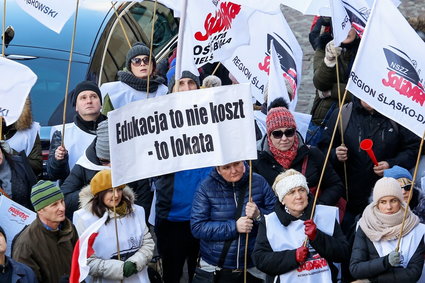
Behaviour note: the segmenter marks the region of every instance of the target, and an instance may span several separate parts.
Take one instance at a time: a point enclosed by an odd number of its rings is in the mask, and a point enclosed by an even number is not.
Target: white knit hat
[[[298,187],[302,187],[306,189],[307,193],[309,193],[309,190],[305,176],[293,169],[289,169],[282,173],[277,176],[275,181],[272,187],[280,202],[281,201],[282,201],[286,194],[287,194],[293,189]]]
[[[404,200],[400,184],[396,179],[389,177],[384,177],[380,179],[376,182],[376,183],[373,190],[373,203],[376,205],[381,198],[384,197],[389,196],[393,196],[399,199],[401,204],[403,204]]]

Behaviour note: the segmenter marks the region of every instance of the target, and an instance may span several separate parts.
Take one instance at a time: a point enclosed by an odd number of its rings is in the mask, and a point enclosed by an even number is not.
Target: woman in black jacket
[[[321,151],[315,147],[307,146],[300,135],[298,135],[295,120],[291,112],[278,100],[274,100],[271,105],[266,118],[267,134],[260,143],[260,148],[258,154],[258,159],[253,162],[253,170],[261,175],[272,185],[277,175],[286,170],[291,168],[297,170],[306,176],[309,188],[313,191],[318,184],[325,158]],[[343,185],[339,177],[333,169],[331,165],[327,164],[321,187],[321,193],[318,202],[325,205],[336,205],[343,194]]]
[[[8,196],[14,201],[24,206],[29,209],[34,210],[30,200],[31,187],[37,182],[37,178],[32,170],[24,152],[20,152],[17,156],[9,153],[11,150],[7,143],[2,141],[0,144],[0,189]]]
[[[279,200],[275,205],[274,212],[264,217],[260,224],[253,255],[253,259],[257,268],[268,275],[267,282],[274,282],[275,276],[279,277],[277,282],[336,282],[338,270],[332,263],[346,261],[349,257],[349,246],[336,219],[339,215],[336,207],[320,205],[316,207],[314,219],[310,220],[313,203],[305,177],[294,169],[289,169],[277,177],[273,185],[273,189]],[[307,247],[303,244],[308,236],[308,243]]]
[[[366,207],[360,220],[358,229],[356,233],[350,264],[350,271],[353,276],[358,279],[367,279],[372,282],[425,282],[420,279],[424,265],[424,260],[425,246],[423,240],[423,236],[425,232],[425,225],[419,223],[419,218],[409,210],[406,217],[399,251],[396,251],[396,248],[405,212],[406,204],[403,200],[402,190],[398,181],[393,178],[384,177],[376,182],[373,192],[373,202]]]

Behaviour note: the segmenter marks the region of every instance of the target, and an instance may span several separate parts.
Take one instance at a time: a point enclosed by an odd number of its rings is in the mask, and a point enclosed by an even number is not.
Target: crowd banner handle
[[[65,92],[64,100],[63,115],[62,135],[61,146],[65,148],[64,142],[65,134],[66,114],[68,96],[69,84],[71,69],[72,59],[74,47],[75,38],[76,30],[76,26],[78,14],[79,0],[77,0],[76,3],[75,15],[74,19],[73,32],[71,42],[71,47],[69,57],[66,85]]]
[[[6,17],[6,0],[4,0],[3,10],[3,14],[2,29],[2,56],[5,57],[5,33]],[[0,134],[1,136],[1,131]]]
[[[248,250],[249,234],[247,231],[246,236],[245,250],[244,257],[244,283],[248,282],[247,281],[247,268]],[[249,202],[252,202],[252,162],[253,161],[249,160],[249,181],[248,190],[249,194],[248,199]]]
[[[155,26],[156,17],[157,5],[157,0],[155,0],[154,5],[154,9],[152,19],[151,33],[150,40],[150,44],[149,51],[150,49],[149,60],[149,68],[153,69],[152,68],[152,64],[151,64],[153,56],[153,45]],[[150,75],[148,75],[147,80],[147,98],[149,98],[150,88]]]
[[[181,3],[181,12],[180,19],[178,36],[177,51],[176,57],[175,74],[175,83],[173,89],[173,93],[174,91],[175,93],[178,88],[179,83],[180,79],[179,77],[181,73],[182,57],[182,52],[183,42],[184,32],[186,19],[187,1],[189,0],[182,0]]]
[[[117,223],[117,217],[115,201],[116,200],[117,188],[115,187],[113,187],[113,200],[114,198],[113,207],[114,218],[115,234],[116,238],[117,254],[117,259],[120,260],[121,260],[120,252],[119,239]],[[122,280],[120,280],[121,283],[124,281]]]
[[[320,191],[320,188],[323,178],[326,167],[330,154],[334,140],[336,132],[338,127],[337,126],[341,118],[342,108],[343,107],[339,107],[338,115],[337,118],[330,142],[322,169],[320,177],[315,194],[313,203],[312,210],[310,217],[310,219],[313,219],[315,211],[317,199]],[[341,105],[343,105],[345,101],[347,93],[347,90],[345,90],[341,103]],[[308,237],[307,236],[304,242],[304,246],[307,246],[308,241]]]
[[[0,141],[3,140],[2,130],[3,118],[4,117],[0,116]]]
[[[124,36],[129,47],[130,48],[131,48],[131,44],[127,34],[125,30],[124,25],[122,23],[121,18],[120,18],[118,13],[115,7],[115,6],[117,2],[112,2],[111,0],[112,7],[114,10],[114,14],[115,14],[122,29]]]
[[[404,228],[405,222],[406,216],[407,218],[407,213],[409,209],[409,204],[412,197],[414,187],[416,178],[417,176],[418,167],[420,160],[421,154],[423,147],[425,136],[425,131],[424,131],[420,144],[416,162],[413,177],[412,182],[410,186],[409,195],[402,223],[397,244],[395,251],[399,252],[401,240]]]
[[[220,66],[221,64],[221,62],[218,62],[217,66],[216,66],[211,75],[215,75],[215,74]]]
[[[103,52],[102,56],[100,69],[98,83],[99,88],[102,81],[103,73],[103,68],[109,43],[113,34],[115,34],[115,22],[111,30],[114,32],[110,32],[107,38]],[[131,44],[128,38],[127,32],[126,31],[123,25],[121,20],[121,16],[120,16],[115,8],[115,6],[114,2],[111,1],[112,6],[114,9],[117,20],[121,27],[124,35],[127,41],[127,43],[129,47],[129,49],[131,48]]]
[[[337,55],[336,58],[336,70],[337,82],[338,98],[339,106],[340,108],[344,105],[341,102],[341,94],[340,85],[339,66],[339,61],[338,59],[339,55]],[[344,170],[344,175],[346,194],[346,199],[348,203],[348,185],[347,172],[347,168],[346,161],[343,162]],[[340,125],[341,141],[341,145],[345,147],[344,136],[343,121],[341,116],[340,121]]]

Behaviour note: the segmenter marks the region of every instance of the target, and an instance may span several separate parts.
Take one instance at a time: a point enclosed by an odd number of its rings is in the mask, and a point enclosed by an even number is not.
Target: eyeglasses
[[[131,61],[132,65],[136,67],[139,67],[143,61],[144,66],[145,65],[149,65],[150,62],[149,57],[142,57],[144,58],[134,57],[136,58],[132,58]]]
[[[297,130],[293,128],[289,128],[284,131],[280,130],[273,131],[271,134],[272,134],[273,138],[277,139],[281,139],[283,136],[284,135],[288,138],[293,137],[296,131]]]

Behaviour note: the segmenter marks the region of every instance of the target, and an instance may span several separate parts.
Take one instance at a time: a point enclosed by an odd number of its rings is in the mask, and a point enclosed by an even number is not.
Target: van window
[[[131,45],[137,41],[145,43],[149,48],[149,43],[151,32],[151,25],[153,13],[154,3],[149,1],[131,3],[127,13],[121,19],[121,24],[117,22],[115,16],[105,29],[100,40],[94,56],[90,71],[91,76],[98,79],[101,62],[108,35],[110,39],[106,54],[102,72],[102,76],[100,84],[117,80],[117,72],[124,69],[125,65],[125,58],[130,46],[122,30],[123,26]],[[178,34],[178,24],[174,18],[171,10],[165,6],[158,3],[156,16],[153,47],[154,56],[160,51]]]

